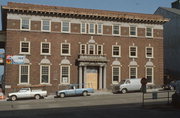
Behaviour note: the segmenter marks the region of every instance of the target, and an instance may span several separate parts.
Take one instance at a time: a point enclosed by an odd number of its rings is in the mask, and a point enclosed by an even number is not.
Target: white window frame
[[[138,56],[138,50],[137,46],[129,46],[129,57],[132,58],[137,58]],[[134,56],[131,55],[131,48],[136,48],[136,53],[135,51],[136,55]]]
[[[147,69],[150,68],[152,69],[152,76],[151,74],[152,78],[152,82],[148,82],[149,84],[153,84],[154,82],[154,67],[146,67],[146,72],[145,70],[146,74],[145,73],[147,79],[148,74],[147,76]]]
[[[28,18],[21,18],[20,21],[20,30],[29,31],[31,28],[31,20]],[[24,20],[29,20],[29,22],[28,29],[23,29],[22,26],[23,26],[22,21]]]
[[[121,32],[120,34],[121,30],[121,26],[117,24],[113,24],[115,25],[112,25],[112,35],[116,36],[120,36]],[[118,32],[120,33],[116,34],[114,32],[114,27],[117,26],[119,27],[118,31],[119,30]]]
[[[137,37],[137,26],[133,26],[133,25],[129,27],[129,33],[130,37]],[[134,30],[135,34],[136,35],[132,35],[131,32],[132,29],[130,28],[135,28],[135,32]]]
[[[41,42],[41,51],[41,55],[51,55],[51,43],[49,42]],[[42,51],[43,47],[42,46],[44,44],[49,44],[49,53],[45,53]]]
[[[136,73],[135,78],[137,78],[138,74],[137,76],[138,72],[137,67],[131,66],[129,68],[129,77],[130,79],[132,75],[131,74],[131,68],[135,68],[136,70],[136,72],[135,75]]]
[[[112,66],[112,83],[117,83],[121,81],[121,76],[120,78],[121,73],[121,69],[120,66]],[[118,81],[114,81],[114,77],[113,79],[114,75],[114,71],[113,73],[114,69],[114,68],[118,68],[119,69],[119,73],[118,78],[119,76]]]
[[[23,65],[19,65],[19,84],[29,84],[30,80],[30,65],[24,64]],[[28,79],[27,77],[28,81],[27,79],[28,82],[24,83],[21,82],[21,77],[22,73],[21,72],[21,67],[23,66],[27,66],[28,68]]]
[[[154,58],[154,48],[152,47],[147,47],[146,46],[145,51],[146,58]],[[151,54],[152,52],[151,56],[148,56],[147,53],[147,49],[150,48],[152,49],[152,51]]]
[[[88,30],[90,31],[87,33],[91,34],[95,34],[95,24],[93,23],[89,23]],[[91,32],[91,25],[93,25],[93,29],[92,27],[93,31],[94,32]]]
[[[86,34],[87,32],[87,23],[81,23],[81,34]],[[84,29],[85,27],[84,31],[85,30],[83,33],[83,24],[85,25]]]
[[[61,32],[64,33],[70,33],[71,31],[71,22],[69,21],[61,21]],[[63,30],[64,26],[63,26],[65,22],[68,22],[69,23],[68,27],[68,31],[65,31]]]
[[[87,54],[87,50],[86,52],[87,49],[86,44],[80,44],[80,54]],[[82,53],[82,46],[86,47],[84,49],[84,53]]]
[[[70,84],[70,65],[61,65],[60,68],[60,84]],[[62,68],[64,67],[68,67],[68,82],[67,83],[63,83],[62,80],[63,79],[62,76]]]
[[[153,38],[153,36],[154,29],[151,27],[146,27],[145,33],[146,31],[146,37],[149,38]],[[151,33],[152,35],[150,36],[147,35],[148,31],[146,30],[149,28],[151,28]]]
[[[71,54],[71,44],[69,43],[61,43],[61,55],[64,56],[70,56]],[[62,48],[64,44],[67,45],[68,45],[68,53],[63,53],[63,49]]]
[[[88,44],[88,54],[91,55],[95,55],[96,54],[95,45],[96,44]],[[93,46],[93,54],[90,54],[90,47]]]
[[[30,54],[30,48],[31,50],[30,45],[30,41],[20,41],[20,52],[19,50],[20,54]],[[28,43],[28,52],[22,52],[22,43]]]
[[[43,19],[45,20],[41,20],[41,31],[46,32],[50,32],[51,30],[51,20],[49,20]],[[49,22],[49,25],[44,25],[47,26],[49,27],[49,30],[47,30],[43,29],[44,23],[42,22],[47,21]]]
[[[97,55],[104,55],[103,54],[103,45],[97,45]],[[101,53],[99,54],[99,47],[101,47],[101,51],[100,49]]]
[[[112,57],[121,57],[121,46],[119,45],[112,45]],[[119,49],[119,55],[114,55],[114,47],[118,47]]]
[[[50,65],[40,65],[40,84],[50,84]],[[46,83],[42,82],[42,67],[44,66],[48,67],[48,83]]]
[[[97,34],[102,35],[103,33],[103,24],[99,23],[97,25]],[[98,31],[101,30],[101,32]]]

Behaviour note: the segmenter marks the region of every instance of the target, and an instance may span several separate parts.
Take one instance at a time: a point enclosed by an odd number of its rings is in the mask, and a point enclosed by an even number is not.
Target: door
[[[96,67],[89,67],[87,68],[86,79],[86,88],[92,88],[96,90],[98,89],[98,68]]]

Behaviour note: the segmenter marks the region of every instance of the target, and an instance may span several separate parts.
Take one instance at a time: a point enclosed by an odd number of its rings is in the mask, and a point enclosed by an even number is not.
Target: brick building
[[[25,55],[25,64],[21,65],[11,64],[6,64],[5,75],[6,93],[15,90],[20,87],[38,85],[44,85],[48,92],[52,93],[63,86],[74,83],[79,84],[79,88],[86,87],[92,87],[99,90],[104,89],[109,89],[111,84],[117,83],[127,78],[140,78],[144,77],[148,78],[148,84],[159,85],[163,85],[163,24],[168,20],[158,15],[133,13],[99,10],[75,8],[52,6],[38,5],[10,2],[7,6],[3,6],[3,28],[6,32],[6,55]]]

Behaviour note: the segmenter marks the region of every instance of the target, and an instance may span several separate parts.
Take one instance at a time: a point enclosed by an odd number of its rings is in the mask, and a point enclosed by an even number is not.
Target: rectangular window
[[[86,24],[87,23],[81,23],[81,33],[87,33],[87,32],[86,29],[87,31]]]
[[[70,55],[70,44],[68,43],[61,43],[61,55]]]
[[[97,34],[103,34],[103,24],[97,24]]]
[[[44,55],[50,55],[51,51],[50,53],[50,49],[51,47],[49,42],[41,42],[41,54]]]
[[[132,45],[129,49],[129,57],[136,58],[137,58],[137,47],[133,46]]]
[[[113,31],[113,35],[120,35],[120,26],[118,25],[113,25],[113,29],[112,27]]]
[[[50,66],[48,65],[41,65],[41,84],[49,84],[50,82]]]
[[[116,45],[113,45],[112,48],[112,57],[120,57],[120,46]]]
[[[20,44],[20,54],[30,54],[30,42],[26,41],[21,41]]]
[[[70,33],[70,22],[66,21],[62,21],[62,28],[61,26],[62,32],[66,33]]]
[[[80,47],[80,54],[86,54],[86,45],[85,44],[81,44]]]
[[[51,24],[50,20],[42,20],[41,23],[41,30],[44,31],[50,31],[51,29]]]
[[[137,36],[137,27],[135,26],[130,26],[130,36]]]
[[[119,77],[120,73],[120,68],[118,67],[112,67],[112,72],[113,70],[112,74],[113,72],[113,80],[111,81],[115,82],[119,82],[120,75]]]
[[[147,67],[146,70],[146,77],[148,82],[151,83],[153,82],[153,67]]]
[[[130,76],[128,77],[133,78],[137,78],[137,67],[130,67]]]
[[[153,28],[147,27],[146,30],[146,36],[149,37],[153,37]]]
[[[20,73],[19,77],[20,77],[19,83],[22,84],[29,84],[29,65],[20,65],[19,69]]]
[[[70,66],[61,66],[61,84],[69,84],[70,82]]]
[[[21,30],[30,30],[30,19],[24,18],[22,19],[21,20]]]
[[[89,44],[88,47],[88,54],[95,54],[95,45],[93,44]]]
[[[97,45],[97,54],[99,55],[103,55],[103,45]]]
[[[153,48],[151,47],[146,47],[146,58],[153,58]]]
[[[91,23],[89,25],[89,34],[95,34],[95,24]]]

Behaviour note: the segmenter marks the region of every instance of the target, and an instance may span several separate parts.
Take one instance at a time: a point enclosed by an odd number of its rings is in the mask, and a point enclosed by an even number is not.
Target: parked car
[[[8,98],[13,101],[17,100],[18,99],[28,98],[32,98],[39,99],[47,96],[47,91],[43,91],[40,89],[35,89],[27,88],[23,88],[21,89],[17,92],[10,93],[8,94]]]
[[[67,90],[60,90],[56,92],[56,97],[61,97],[62,98],[66,96],[72,96],[81,95],[86,96],[90,93],[94,93],[94,89],[92,88],[77,88],[77,85],[73,85],[73,84],[69,86]]]
[[[180,107],[180,80],[177,80],[175,85],[176,89],[176,91],[172,96],[172,103],[175,107],[176,106]]]
[[[141,79],[139,78],[134,78],[132,79],[127,79],[124,81],[123,79],[123,82],[118,83],[120,84],[113,85],[113,87],[112,92],[115,93],[121,92],[122,93],[126,93],[132,91],[140,91],[141,87]]]
[[[162,86],[164,90],[175,90],[176,88],[176,81],[171,81],[171,82]]]

